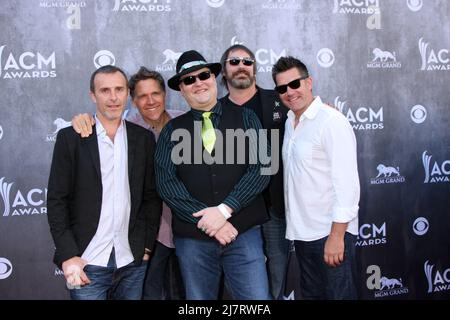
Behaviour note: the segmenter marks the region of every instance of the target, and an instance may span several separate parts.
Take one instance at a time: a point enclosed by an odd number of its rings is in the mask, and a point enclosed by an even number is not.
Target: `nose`
[[[111,92],[111,100],[115,101],[115,99],[116,101],[118,97],[117,94],[113,89]]]

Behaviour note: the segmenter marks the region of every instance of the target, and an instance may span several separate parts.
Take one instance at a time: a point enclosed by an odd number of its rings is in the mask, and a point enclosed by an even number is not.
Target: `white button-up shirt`
[[[312,103],[301,116],[296,128],[294,128],[295,116],[292,111],[288,111],[288,118],[285,125],[285,133],[282,152],[284,168],[284,189],[287,225],[286,238],[290,240],[313,241],[328,236],[333,222],[348,223],[347,232],[358,235],[358,206],[360,194],[359,180],[357,167],[356,140],[353,130],[345,116],[335,109],[322,103],[320,97],[316,97]]]
[[[130,213],[130,193],[128,173],[128,159],[127,136],[125,122],[122,121],[114,137],[114,142],[107,136],[106,131],[96,116],[96,127],[100,160],[101,175],[102,183],[102,201],[100,217],[98,227],[96,233],[81,257],[89,262],[88,264],[106,267],[113,247],[115,250],[115,256],[117,269],[130,263],[134,260],[128,240],[128,233]]]

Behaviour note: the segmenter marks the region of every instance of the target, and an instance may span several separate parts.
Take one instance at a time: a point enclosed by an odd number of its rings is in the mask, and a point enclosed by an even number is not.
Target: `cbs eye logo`
[[[429,223],[427,219],[423,217],[418,217],[413,223],[413,230],[415,234],[421,236],[427,233],[427,232],[429,228]]]
[[[224,4],[225,0],[206,0],[206,1],[208,5],[209,6],[213,8],[216,8],[220,7]]]
[[[413,122],[417,123],[415,124],[420,124],[424,122],[427,116],[427,110],[421,105],[416,105],[412,107],[410,114],[410,116]]]
[[[115,65],[115,57],[112,52],[111,52],[107,50],[99,50],[95,55],[93,59],[93,62],[95,66],[97,69],[103,66],[108,65]]]
[[[419,11],[422,7],[423,5],[423,1],[421,0],[407,0],[407,5],[410,10],[414,12],[415,12]]]
[[[13,269],[11,262],[8,259],[0,257],[0,280],[8,278],[11,274]]]
[[[328,68],[332,66],[335,60],[335,58],[334,54],[332,50],[328,48],[322,48],[317,54],[317,60],[320,66],[324,68]]]

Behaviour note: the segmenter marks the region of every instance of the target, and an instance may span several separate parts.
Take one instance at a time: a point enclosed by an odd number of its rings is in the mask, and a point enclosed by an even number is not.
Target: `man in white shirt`
[[[298,59],[291,57],[282,57],[275,64],[272,71],[272,76],[281,100],[290,109],[286,123],[282,154],[284,167],[284,189],[287,221],[286,238],[294,241],[296,253],[300,268],[301,294],[306,299],[357,299],[354,277],[355,273],[355,243],[358,230],[358,207],[360,192],[356,151],[356,139],[352,128],[345,116],[322,102],[320,98],[312,95],[312,80],[305,65]]]
[[[47,205],[50,230],[55,243],[55,251],[54,262],[63,270],[71,295],[72,299],[140,299],[147,262],[155,241],[161,213],[161,201],[156,192],[153,165],[153,152],[155,145],[155,139],[152,133],[139,126],[123,120],[122,116],[128,95],[128,84],[126,74],[120,69],[113,66],[104,66],[95,71],[91,76],[90,95],[96,107],[94,134],[87,138],[80,137],[71,127],[60,130],[56,140],[49,180]]]

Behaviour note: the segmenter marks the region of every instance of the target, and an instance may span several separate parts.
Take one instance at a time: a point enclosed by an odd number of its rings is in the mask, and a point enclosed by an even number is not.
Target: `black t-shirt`
[[[232,106],[249,108],[255,112],[262,124],[263,122],[262,107],[261,103],[259,89],[254,96],[252,98],[242,105],[238,105],[233,102],[230,99],[228,95],[226,100],[228,104]]]

